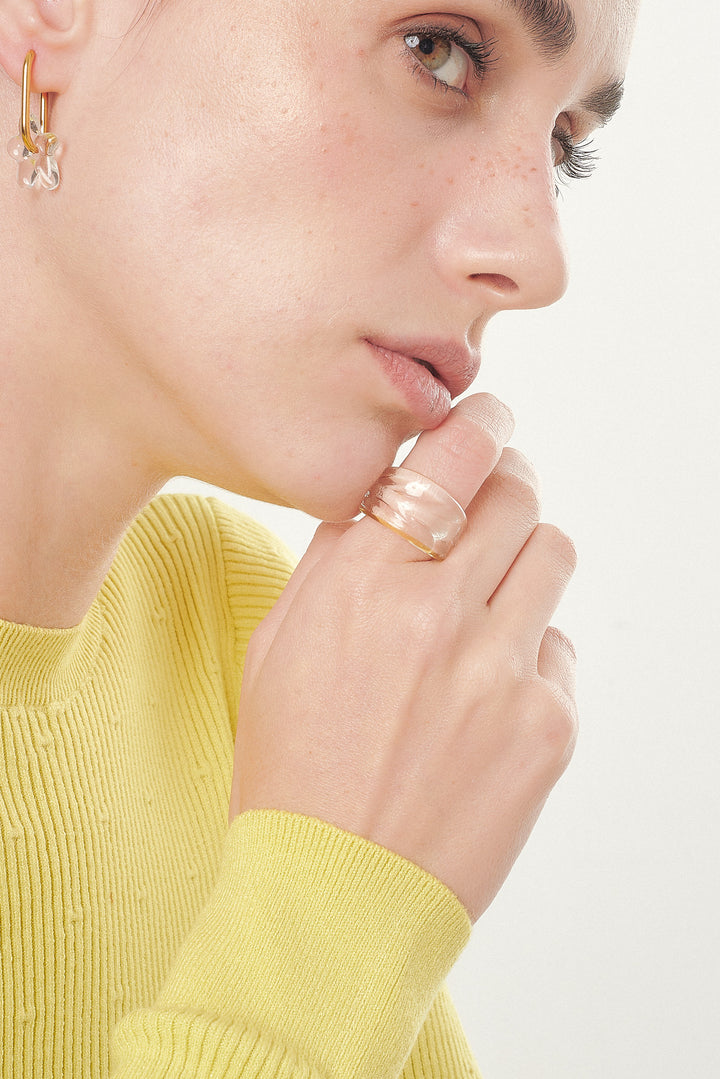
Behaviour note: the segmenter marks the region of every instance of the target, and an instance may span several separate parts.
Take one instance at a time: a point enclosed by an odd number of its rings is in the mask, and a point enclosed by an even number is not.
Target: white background
[[[716,1079],[720,1074],[720,820],[717,676],[720,657],[720,590],[717,571],[719,474],[720,316],[718,153],[720,8],[710,1],[677,7],[671,0],[644,0],[622,111],[597,140],[604,160],[593,180],[572,185],[562,198],[573,277],[567,298],[548,311],[501,317],[491,326],[477,388],[491,390],[510,404],[517,418],[514,443],[531,457],[543,478],[544,516],[571,533],[581,558],[573,584],[554,621],[572,635],[578,651],[581,736],[573,763],[555,791],[527,847],[497,899],[478,925],[450,980],[452,992],[485,1079]],[[255,504],[225,493],[221,496],[269,523],[300,555],[316,524],[298,513]],[[167,489],[213,491],[184,478]]]

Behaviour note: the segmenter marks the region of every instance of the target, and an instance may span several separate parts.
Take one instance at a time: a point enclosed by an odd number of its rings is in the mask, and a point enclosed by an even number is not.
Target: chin
[[[379,432],[366,430],[346,431],[334,442],[327,440],[301,456],[282,458],[282,468],[275,459],[272,470],[253,477],[253,483],[228,488],[255,499],[299,510],[319,520],[337,523],[351,520],[359,514],[360,502],[367,491],[386,468],[393,463],[400,445],[414,435],[392,430],[388,424]],[[363,446],[363,452],[357,450],[359,444]]]
[[[335,467],[332,477],[326,474],[305,484],[290,493],[290,497],[285,500],[287,504],[313,517],[330,522],[338,523],[350,520],[359,514],[360,503],[365,494],[384,470],[393,462],[394,452],[391,456],[383,457],[358,467],[359,462],[355,462],[351,475],[349,468],[342,473]]]
[[[359,506],[364,495],[374,480],[374,478],[351,492],[345,491],[332,496],[326,491],[311,495],[306,498],[298,498],[289,504],[307,514],[318,519],[334,523],[339,523],[351,520],[359,514]]]

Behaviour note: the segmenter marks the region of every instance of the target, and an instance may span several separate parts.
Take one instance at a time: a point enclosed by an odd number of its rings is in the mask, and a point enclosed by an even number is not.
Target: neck
[[[54,339],[35,327],[11,348],[3,330],[0,348],[0,619],[47,628],[70,628],[82,620],[100,590],[125,530],[173,472],[148,465],[153,459],[147,439],[143,439],[142,395],[126,384],[114,386],[113,369],[96,351],[70,349],[63,364],[53,357]]]

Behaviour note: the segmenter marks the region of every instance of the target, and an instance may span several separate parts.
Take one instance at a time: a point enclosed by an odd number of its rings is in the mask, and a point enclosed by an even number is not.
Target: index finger
[[[503,448],[513,433],[514,419],[508,407],[491,394],[481,392],[459,401],[447,418],[438,428],[422,433],[402,465],[432,480],[447,491],[465,510],[499,460]]]
[[[424,432],[403,462],[403,466],[431,480],[447,491],[464,509],[468,506],[499,460],[503,447],[510,437],[514,428],[514,421],[510,410],[493,395],[482,393],[466,398],[457,404],[443,423],[433,430]],[[407,540],[380,524],[378,529],[378,522],[367,517],[353,526],[355,540],[364,536],[371,540],[376,551],[379,542],[385,555],[395,552],[406,561],[414,561],[426,557],[410,545]]]

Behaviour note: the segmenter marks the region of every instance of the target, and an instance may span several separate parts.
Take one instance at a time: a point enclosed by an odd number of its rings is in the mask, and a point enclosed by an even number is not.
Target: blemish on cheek
[[[454,183],[454,177],[447,177],[447,182],[449,185],[453,185]]]

